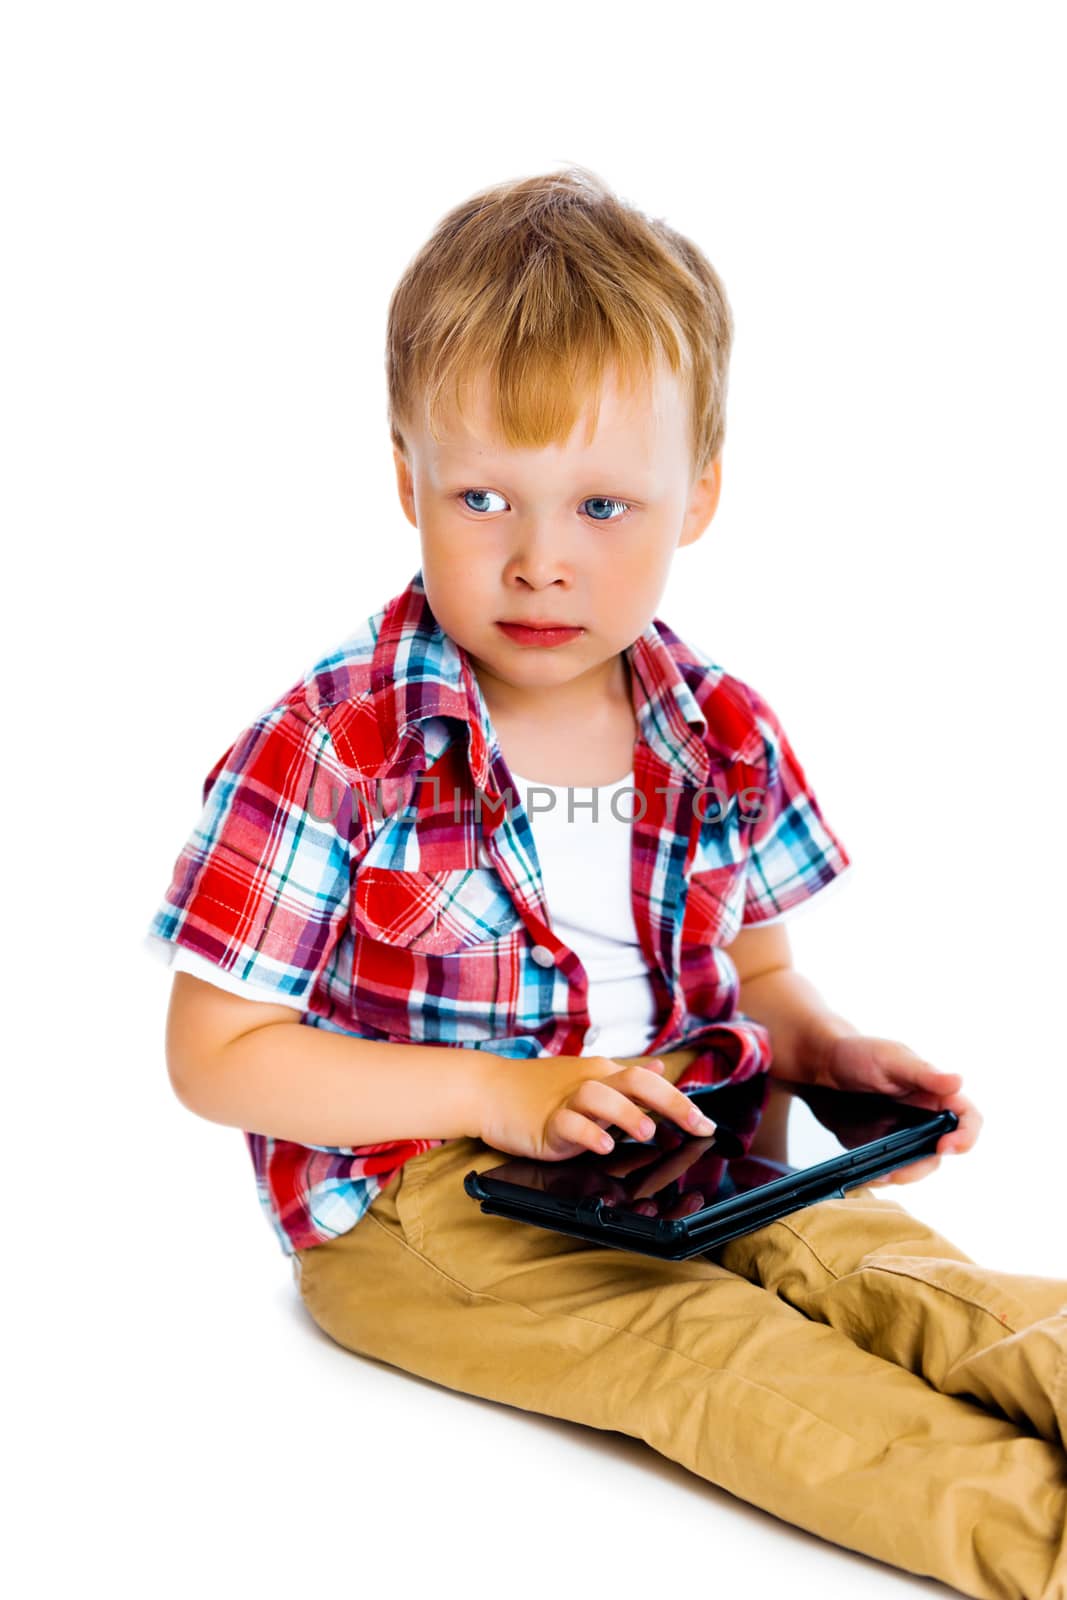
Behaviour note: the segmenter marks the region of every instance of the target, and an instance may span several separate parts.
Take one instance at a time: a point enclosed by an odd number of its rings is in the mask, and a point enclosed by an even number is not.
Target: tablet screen
[[[607,1154],[589,1152],[558,1162],[512,1158],[482,1173],[483,1178],[571,1203],[600,1201],[617,1213],[663,1220],[681,1219],[715,1204],[935,1119],[939,1113],[886,1096],[783,1083],[762,1073],[743,1082],[700,1089],[689,1094],[717,1125],[714,1134],[698,1138],[651,1110],[657,1124],[653,1137],[642,1142],[613,1126],[616,1147]],[[759,1138],[761,1124],[789,1130],[775,1149]],[[775,1103],[775,1096],[788,1096],[788,1108]],[[788,1109],[788,1121],[777,1114]]]

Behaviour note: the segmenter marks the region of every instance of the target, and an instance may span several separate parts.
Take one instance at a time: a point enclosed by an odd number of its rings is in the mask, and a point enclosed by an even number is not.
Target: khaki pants
[[[303,1302],[317,1325],[340,1345],[462,1392],[637,1438],[729,1493],[839,1545],[987,1600],[1067,1600],[1067,1281],[983,1268],[880,1191],[858,1186],[684,1262],[663,1262],[484,1213],[463,1188],[463,1175],[505,1159],[480,1141],[464,1137],[411,1159],[350,1232],[293,1256]],[[663,1057],[673,1082],[695,1051]]]

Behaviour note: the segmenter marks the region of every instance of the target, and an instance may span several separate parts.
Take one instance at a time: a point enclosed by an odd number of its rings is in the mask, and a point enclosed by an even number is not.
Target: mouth
[[[544,620],[532,621],[504,620],[497,620],[496,626],[509,638],[518,643],[547,645],[568,642],[581,636],[585,629],[579,625],[570,625]]]

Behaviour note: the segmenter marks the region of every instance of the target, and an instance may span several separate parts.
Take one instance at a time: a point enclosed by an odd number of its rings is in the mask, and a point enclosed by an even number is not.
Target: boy
[[[259,716],[209,772],[203,810],[149,931],[176,956],[165,1053],[177,1096],[197,1114],[246,1131],[261,1199],[313,1317],[335,1341],[453,1388],[635,1436],[734,1493],[824,1537],[980,1596],[1065,1597],[1067,1283],[985,1270],[900,1207],[858,1187],[681,1264],[661,1262],[485,1215],[463,1190],[462,1175],[511,1153],[552,1160],[611,1147],[610,1125],[646,1139],[651,1111],[696,1131],[686,1088],[750,1074],[898,1094],[960,1117],[933,1156],[892,1176],[906,1182],[974,1143],[982,1119],[959,1085],[896,1041],[863,1036],[793,970],[783,916],[849,868],[776,715],[761,696],[676,636],[655,614],[675,551],[703,535],[718,504],[732,320],[719,277],[692,243],[622,203],[583,168],[492,187],[449,213],[406,271],[390,303],[387,371],[400,503],[421,537],[422,565],[410,584]]]

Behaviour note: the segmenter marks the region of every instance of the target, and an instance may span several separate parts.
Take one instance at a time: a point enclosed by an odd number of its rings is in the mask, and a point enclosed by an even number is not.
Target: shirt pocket
[[[741,928],[744,909],[746,864],[742,861],[727,863],[711,869],[694,872],[690,878],[683,923],[683,943],[687,945],[720,946],[730,944]]]
[[[352,915],[356,929],[376,941],[409,951],[445,956],[482,945],[510,934],[523,922],[497,870],[490,868],[464,868],[430,871],[370,867],[356,870]]]

